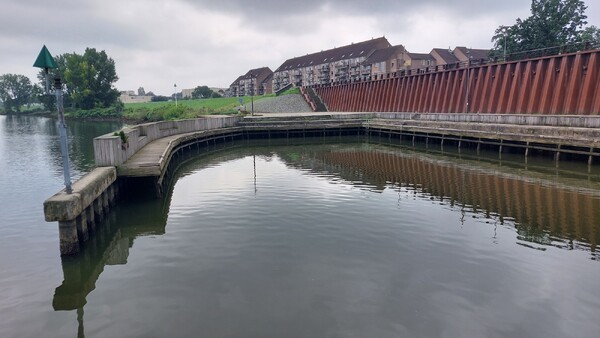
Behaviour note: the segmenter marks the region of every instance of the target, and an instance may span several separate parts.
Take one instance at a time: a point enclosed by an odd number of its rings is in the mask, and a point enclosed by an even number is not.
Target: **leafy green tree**
[[[196,99],[201,98],[218,98],[222,96],[212,90],[207,86],[198,86],[193,90],[192,94],[192,98]]]
[[[496,54],[503,53],[505,49],[508,54],[576,43],[581,41],[583,27],[587,24],[585,12],[587,7],[582,0],[532,0],[531,7],[531,16],[523,20],[518,18],[513,26],[501,26],[496,30],[492,40]]]
[[[58,68],[50,70],[50,78],[60,77],[65,86],[66,91],[65,98],[65,106],[73,106],[81,109],[104,108],[115,105],[118,101],[119,93],[117,89],[113,87],[114,83],[119,79],[116,73],[115,62],[103,51],[98,52],[95,48],[86,48],[84,54],[68,53],[60,55],[54,58]],[[42,86],[45,86],[45,74],[41,71],[38,77]],[[46,104],[47,100],[39,99]]]
[[[212,90],[207,86],[197,86],[192,92],[192,98],[196,99],[201,98],[210,98],[212,94]]]
[[[11,74],[5,74],[0,76],[0,101],[3,101],[4,109],[8,112],[15,111],[20,113],[20,108],[25,104],[29,103],[32,93],[33,87],[29,78],[23,75]]]
[[[583,32],[582,31],[581,38],[582,42],[587,42],[593,45],[593,47],[600,48],[600,28],[597,27],[593,25],[592,26],[586,27]]]

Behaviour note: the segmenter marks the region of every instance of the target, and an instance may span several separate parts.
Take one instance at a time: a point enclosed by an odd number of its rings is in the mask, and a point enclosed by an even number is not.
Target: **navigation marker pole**
[[[59,116],[58,127],[60,138],[61,151],[63,162],[64,182],[67,194],[71,194],[72,190],[69,167],[67,135],[67,127],[64,119],[63,96],[61,78],[55,78],[54,86],[56,99],[56,104]],[[33,66],[44,70],[46,83],[46,89],[45,87],[46,94],[49,94],[49,69],[57,68],[57,65],[45,45],[44,45],[34,63]]]
[[[54,84],[56,99],[56,103],[59,116],[58,126],[60,137],[61,152],[63,161],[64,182],[66,189],[67,194],[71,194],[72,190],[71,183],[69,167],[68,146],[67,139],[67,128],[64,117],[63,96],[62,84],[60,78],[54,78]]]

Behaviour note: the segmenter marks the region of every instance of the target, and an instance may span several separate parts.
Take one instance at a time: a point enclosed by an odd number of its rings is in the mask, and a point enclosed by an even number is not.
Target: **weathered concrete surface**
[[[173,151],[182,143],[195,139],[200,139],[234,131],[245,132],[259,131],[316,130],[346,128],[377,128],[395,131],[428,134],[432,135],[464,137],[549,144],[593,148],[600,148],[600,116],[559,116],[534,115],[464,114],[396,113],[392,112],[386,113],[328,113],[277,113],[244,117],[237,123],[237,127],[220,128],[172,135],[157,139],[149,143],[124,163],[117,167],[118,175],[136,177],[151,176],[160,177],[169,162]]]
[[[579,128],[600,128],[600,116],[578,115],[539,115],[517,114],[495,114],[433,113],[398,112],[306,112],[302,113],[275,113],[262,115],[246,116],[241,122],[268,120],[292,121],[302,119],[306,120],[311,119],[378,119],[401,120],[426,121],[450,122],[484,123],[540,126],[570,127]]]
[[[73,194],[67,194],[64,190],[47,199],[44,203],[44,208],[45,220],[49,222],[56,221],[70,221],[74,220],[116,181],[117,177],[116,167],[99,167],[84,176],[72,185],[73,190]]]
[[[118,166],[124,163],[141,149],[153,141],[169,136],[205,130],[217,129],[227,127],[234,127],[241,117],[236,116],[209,116],[200,118],[174,121],[164,121],[148,123],[122,128],[128,139],[127,144],[123,144],[121,139],[111,133],[94,138],[94,148],[95,162],[97,166]]]
[[[420,121],[410,120],[392,120],[376,119],[364,124],[365,127],[379,128],[393,130],[408,132],[426,133],[440,135],[450,135],[458,137],[465,137],[480,138],[526,142],[583,147],[592,147],[596,148],[600,147],[600,129],[594,128],[582,128],[507,124],[479,123],[451,122]]]
[[[242,130],[238,127],[228,127],[219,129],[203,130],[189,133],[172,135],[158,139],[150,143],[140,150],[127,161],[121,165],[117,166],[117,170],[118,176],[138,177],[153,176],[160,176],[169,162],[174,150],[182,144],[192,140],[208,138],[225,133],[234,133]]]

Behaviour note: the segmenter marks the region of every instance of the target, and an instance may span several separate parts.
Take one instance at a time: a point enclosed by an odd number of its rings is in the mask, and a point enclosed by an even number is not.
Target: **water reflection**
[[[565,182],[558,177],[541,177],[539,173],[521,172],[517,175],[508,168],[497,167],[493,169],[483,168],[480,163],[471,161],[436,157],[436,155],[417,153],[408,150],[394,151],[384,148],[379,149],[366,145],[364,149],[351,148],[345,149],[333,149],[315,152],[310,156],[300,156],[293,152],[277,152],[291,166],[310,170],[319,174],[335,175],[354,185],[363,186],[375,191],[381,191],[388,187],[413,189],[416,194],[426,199],[433,198],[452,207],[460,206],[464,218],[464,210],[497,221],[503,226],[507,219],[515,224],[520,241],[553,246],[569,250],[576,249],[589,250],[593,260],[598,258],[596,250],[600,237],[600,191],[590,187],[596,185],[586,181],[572,187],[572,180]]]
[[[131,203],[127,203],[111,212],[97,229],[80,254],[75,257],[61,256],[64,281],[55,290],[52,306],[55,311],[66,311],[77,310],[78,332],[77,337],[85,337],[84,322],[84,307],[87,303],[86,297],[96,288],[96,283],[106,266],[127,264],[130,249],[133,245],[135,238],[141,236],[164,235],[167,220],[169,195],[164,199],[139,199]]]
[[[126,265],[130,249],[137,237],[142,236],[161,235],[165,233],[168,210],[168,198],[164,199],[152,199],[138,200],[131,203],[127,203],[109,214],[108,218],[96,229],[94,235],[79,255],[75,257],[62,256],[62,265],[64,277],[64,281],[55,291],[52,307],[56,310],[73,310],[83,307],[86,303],[86,296],[95,289],[96,282],[106,265]]]
[[[370,192],[382,193],[389,189],[398,192],[399,206],[402,197],[408,194],[417,199],[431,201],[442,207],[454,209],[458,219],[449,221],[464,225],[471,218],[482,218],[489,224],[495,241],[498,226],[515,227],[517,245],[543,251],[548,247],[589,252],[592,259],[598,259],[596,248],[599,239],[600,209],[600,193],[596,182],[550,175],[533,170],[525,171],[508,166],[493,166],[479,161],[418,152],[408,149],[383,145],[359,143],[354,138],[345,142],[337,138],[333,144],[326,144],[332,140],[285,140],[285,145],[247,141],[218,145],[208,149],[193,149],[180,160],[174,181],[226,162],[249,158],[253,165],[248,173],[251,178],[255,196],[260,189],[261,172],[256,163],[276,160],[307,175],[318,176],[333,184],[342,182]],[[84,335],[84,309],[89,294],[95,289],[97,281],[107,265],[126,265],[135,239],[141,236],[165,234],[173,186],[172,185],[164,199],[138,199],[116,209],[99,228],[98,233],[76,258],[64,258],[62,262],[64,281],[55,291],[52,305],[55,310],[77,311],[79,337]],[[321,298],[325,308],[332,305]],[[326,314],[335,312],[333,306]]]
[[[10,157],[6,159],[15,163],[22,162],[26,165],[30,163],[22,160],[22,156],[32,154],[43,154],[52,171],[58,174],[62,173],[62,160],[58,132],[55,119],[29,116],[9,115],[0,119],[2,123],[0,131],[0,150],[7,148],[5,156]],[[76,179],[94,167],[94,153],[92,139],[113,130],[117,130],[122,126],[121,122],[112,121],[94,122],[87,121],[67,120],[69,154],[73,176]]]

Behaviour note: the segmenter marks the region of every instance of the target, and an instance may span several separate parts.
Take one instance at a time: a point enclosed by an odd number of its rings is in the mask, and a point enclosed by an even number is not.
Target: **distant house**
[[[192,98],[192,94],[194,90],[195,89],[182,89],[181,94],[181,98],[185,99],[188,98]]]
[[[453,53],[460,62],[465,63],[470,59],[472,63],[473,62],[479,63],[482,62],[487,61],[491,58],[489,57],[490,49],[475,49],[463,47],[456,47],[453,51]]]
[[[230,84],[228,91],[228,96],[233,97],[241,96],[239,95],[240,89],[240,82],[244,75],[242,75],[240,76]]]
[[[431,56],[434,57],[436,65],[439,66],[454,65],[459,62],[460,62],[458,58],[454,55],[454,53],[450,48],[446,49],[442,48],[434,48],[430,53]]]
[[[151,102],[152,96],[154,95],[137,95],[137,94],[134,90],[131,90],[127,91],[121,91],[120,93],[119,100],[123,103],[140,103]]]
[[[402,57],[403,53],[407,51],[405,49],[402,45],[398,45],[376,50],[362,63],[362,68],[370,70],[369,74],[371,77],[375,77],[396,72],[401,67]],[[351,74],[351,76],[355,74]]]
[[[401,66],[400,64],[401,69],[407,70],[418,69],[431,68],[436,66],[436,60],[431,54],[403,52],[401,55]]]
[[[362,63],[376,50],[391,47],[391,45],[384,36],[379,38],[373,39],[340,47],[289,59],[287,60],[274,71],[273,76],[273,90],[276,91],[290,84],[298,86],[307,86],[321,84],[327,84],[339,81],[344,81],[365,76],[370,76],[371,72],[370,67],[363,67]]]
[[[261,67],[263,68],[251,69],[245,74],[237,78],[230,86],[228,92],[229,96],[261,95],[272,93],[272,70],[268,67]]]

